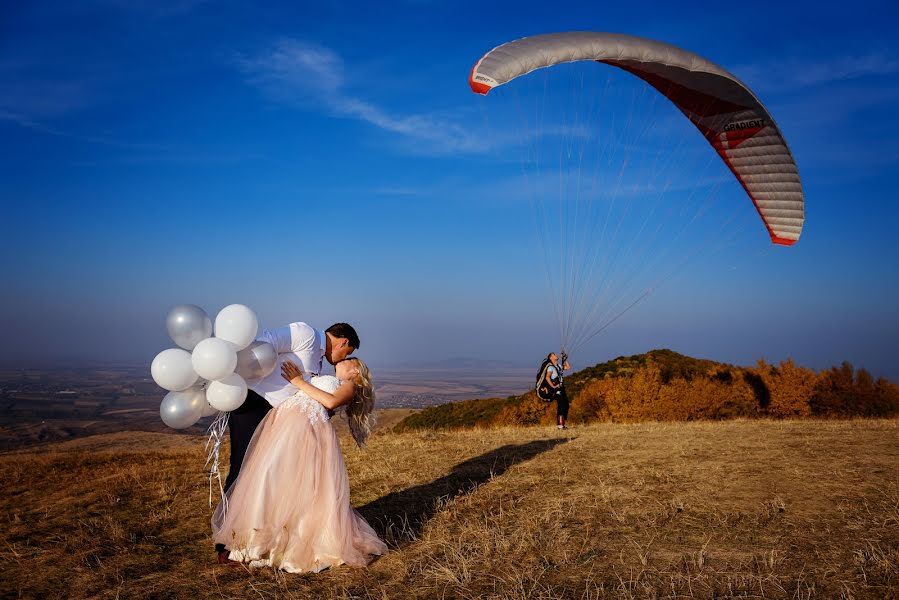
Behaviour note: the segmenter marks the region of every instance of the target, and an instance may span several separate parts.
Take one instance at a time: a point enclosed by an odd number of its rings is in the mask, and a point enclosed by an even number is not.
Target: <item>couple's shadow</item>
[[[510,467],[533,458],[570,440],[564,437],[555,439],[537,440],[523,444],[503,446],[458,464],[447,475],[428,483],[388,494],[357,509],[377,531],[381,537],[393,545],[400,545],[418,538],[425,523],[443,506],[454,499],[468,494],[493,477],[500,476]]]

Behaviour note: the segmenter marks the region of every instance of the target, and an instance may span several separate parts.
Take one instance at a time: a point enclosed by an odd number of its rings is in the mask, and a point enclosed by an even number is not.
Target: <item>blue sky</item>
[[[427,2],[381,3],[266,3],[98,0],[83,2],[4,3],[0,11],[0,195],[2,199],[2,360],[44,363],[72,359],[148,360],[167,344],[161,323],[169,306],[190,301],[213,313],[233,301],[253,306],[265,327],[302,319],[323,326],[342,319],[356,324],[363,341],[360,355],[381,366],[465,356],[530,364],[557,344],[558,334],[534,239],[533,214],[523,196],[517,151],[491,124],[505,116],[469,90],[466,77],[476,59],[497,44],[531,34],[571,30],[613,31],[660,39],[694,51],[733,71],[759,94],[787,137],[803,178],[808,214],[802,240],[790,249],[774,248],[750,226],[736,251],[692,263],[580,350],[575,367],[658,347],[741,364],[788,358],[819,369],[846,360],[899,381],[899,281],[895,176],[899,162],[899,49],[895,40],[899,11],[894,3],[790,3],[722,4],[713,12],[668,3],[648,4]],[[701,139],[685,126],[671,135],[686,157],[671,170],[691,181],[718,181],[721,202],[740,202],[740,189],[712,166],[694,175],[694,165],[707,163]],[[641,81],[615,78],[625,95],[640,92]]]

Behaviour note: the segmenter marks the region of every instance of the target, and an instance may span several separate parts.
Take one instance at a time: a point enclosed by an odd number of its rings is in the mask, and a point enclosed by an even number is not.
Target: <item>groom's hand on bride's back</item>
[[[303,372],[296,364],[291,361],[287,361],[282,364],[281,370],[283,378],[293,385],[298,387],[298,383],[294,381],[296,379],[303,380]]]

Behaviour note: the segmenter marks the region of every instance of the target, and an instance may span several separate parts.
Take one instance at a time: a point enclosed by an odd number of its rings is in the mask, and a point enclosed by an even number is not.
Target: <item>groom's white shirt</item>
[[[301,366],[307,381],[309,376],[321,373],[326,345],[325,333],[302,322],[296,322],[281,328],[263,331],[257,339],[272,344],[278,354],[278,365],[272,373],[249,386],[253,391],[264,397],[274,408],[298,392],[297,388],[284,379],[281,373],[281,365],[289,360]]]

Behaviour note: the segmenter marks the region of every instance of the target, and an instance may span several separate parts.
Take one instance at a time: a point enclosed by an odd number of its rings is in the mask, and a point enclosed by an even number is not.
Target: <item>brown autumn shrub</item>
[[[876,409],[879,415],[886,416],[894,416],[899,414],[899,385],[891,382],[881,377],[875,383],[875,395],[877,402]]]
[[[860,408],[866,414],[872,416],[891,416],[899,413],[899,387],[883,378],[879,378],[875,381],[871,374],[866,369],[860,369],[856,372],[855,381],[856,394],[860,397]]]
[[[569,416],[572,423],[587,423],[595,421],[609,421],[611,416],[606,403],[606,398],[616,385],[618,380],[613,378],[606,379],[595,379],[584,384],[571,405]]]
[[[747,418],[760,416],[760,409],[755,395],[752,388],[747,381],[743,372],[735,374],[727,396],[721,399],[715,407],[714,414],[714,419]]]
[[[690,380],[677,378],[670,381],[660,389],[658,399],[652,417],[658,420],[671,421],[685,421],[714,418],[714,408],[727,394],[729,386],[712,380],[699,378]]]
[[[662,384],[661,369],[655,364],[649,361],[645,366],[637,368],[630,377],[616,379],[615,384],[605,398],[610,420],[620,422],[632,422],[654,417],[648,416],[654,412],[654,406],[658,399]]]
[[[833,367],[820,374],[816,388],[809,401],[811,412],[814,416],[837,417],[866,416],[864,417],[887,417],[899,414],[899,387],[881,377],[876,382],[867,370],[861,368],[856,372],[850,362],[844,362],[838,367]]]
[[[841,417],[850,416],[855,407],[856,401],[854,397],[854,370],[851,364],[845,361],[838,367],[833,367],[821,373],[818,385],[813,396],[810,400],[810,406],[813,414],[817,416],[836,416]]]
[[[754,416],[758,414],[757,403],[752,390],[739,374],[727,369],[720,372],[710,372],[709,376],[690,379],[677,377],[663,383],[664,375],[655,365],[650,364],[633,370],[630,377],[593,380],[584,385],[572,405],[571,422],[656,420],[665,421],[681,421],[707,419],[717,419]]]
[[[812,370],[796,365],[792,359],[781,361],[777,367],[767,364],[762,358],[754,370],[767,390],[768,396],[766,405],[763,407],[765,415],[781,418],[803,417],[812,415],[809,401],[818,383],[818,376]]]
[[[689,415],[692,411],[691,382],[681,378],[674,378],[660,388],[657,401],[650,414],[643,417],[658,420],[690,420]]]
[[[492,423],[499,425],[518,425],[522,426],[544,424],[551,424],[555,423],[556,407],[555,402],[546,402],[538,398],[535,393],[531,392],[522,397],[520,402],[505,405],[497,414]]]

